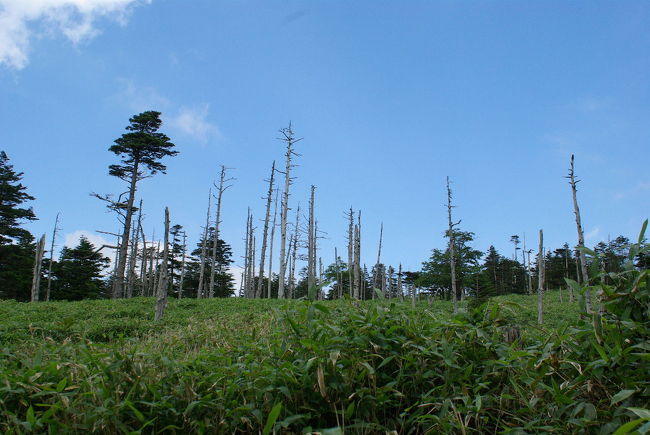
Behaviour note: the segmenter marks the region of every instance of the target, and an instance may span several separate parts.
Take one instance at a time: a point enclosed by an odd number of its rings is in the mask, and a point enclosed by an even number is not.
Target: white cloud
[[[229,266],[228,271],[232,274],[234,281],[235,296],[239,296],[239,292],[242,282],[242,275],[244,271],[244,268],[237,266]]]
[[[585,234],[585,240],[591,241],[599,237],[600,233],[600,228],[598,227],[594,227],[593,229]]]
[[[118,103],[127,107],[133,112],[138,113],[149,110],[155,110],[160,111],[170,106],[170,101],[166,98],[158,93],[156,89],[146,86],[136,86],[132,80],[121,78],[117,80],[121,88],[119,92],[111,98],[118,102]]]
[[[209,104],[204,104],[190,108],[186,107],[181,107],[177,115],[169,120],[169,125],[178,130],[182,133],[202,143],[207,142],[210,137],[220,137],[221,135],[216,125],[212,124],[207,120],[209,109]]]
[[[97,250],[104,245],[115,246],[117,240],[107,241],[103,236],[91,231],[85,230],[77,230],[73,232],[66,234],[64,240],[65,240],[64,245],[69,248],[73,248],[78,245],[81,237],[84,236]],[[103,256],[107,257],[111,260],[110,265],[106,270],[106,273],[112,269],[113,265],[113,260],[115,257],[115,250],[110,248],[104,248],[100,251]]]
[[[28,63],[28,58],[30,42],[35,34],[46,32],[52,35],[60,32],[74,44],[78,44],[93,37],[99,32],[95,26],[96,19],[104,17],[110,18],[124,24],[132,6],[139,3],[148,3],[152,0],[0,0],[0,65],[4,64],[10,68],[23,69]]]

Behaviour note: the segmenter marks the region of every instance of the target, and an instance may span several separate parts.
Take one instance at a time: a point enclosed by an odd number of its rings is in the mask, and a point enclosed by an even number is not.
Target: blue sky
[[[283,148],[276,132],[291,120],[300,141],[291,206],[307,204],[309,185],[317,185],[316,214],[325,236],[320,254],[329,265],[335,246],[345,253],[346,208],[363,210],[363,262],[375,263],[380,222],[384,222],[384,262],[416,270],[434,247],[444,247],[446,175],[451,176],[461,229],[476,232],[475,248],[485,250],[493,243],[504,255],[512,255],[511,234],[526,235],[532,247],[538,230],[543,227],[547,247],[577,243],[570,191],[565,179],[570,154],[574,152],[587,245],[621,234],[634,237],[649,213],[650,179],[647,169],[650,134],[650,6],[647,2],[549,1],[371,1],[45,0],[0,0],[0,149],[5,150],[36,200],[33,205],[39,220],[27,226],[33,233],[50,233],[56,212],[61,212],[62,234],[57,243],[71,242],[80,232],[117,231],[117,222],[89,192],[120,193],[124,184],[107,175],[107,167],[117,160],[107,149],[123,132],[130,116],[144,110],[162,111],[165,131],[176,144],[180,155],[166,161],[168,173],[143,181],[138,193],[144,200],[147,233],[161,234],[164,207],[169,205],[173,222],[182,224],[195,243],[204,220],[207,192],[221,164],[232,167],[236,183],[224,196],[223,238],[233,246],[237,263],[241,264],[246,211],[250,205],[257,219],[263,217],[265,184],[273,159],[282,166]]]

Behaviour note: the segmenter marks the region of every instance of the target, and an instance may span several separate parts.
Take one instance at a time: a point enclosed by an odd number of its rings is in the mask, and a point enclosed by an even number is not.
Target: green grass
[[[536,297],[514,295],[492,299],[487,308],[451,316],[451,304],[445,301],[421,302],[413,310],[408,302],[322,302],[228,299],[170,301],[162,322],[153,322],[154,300],[149,298],[28,304],[0,300],[0,431],[4,433],[180,433],[305,433],[316,430],[333,433],[381,433],[394,430],[400,433],[568,433],[609,431],[632,418],[611,405],[611,380],[583,376],[589,369],[585,353],[574,355],[586,325],[578,325],[578,305],[560,304],[557,291],[545,295],[545,325],[537,326]],[[521,327],[523,340],[507,344],[502,331],[514,325]],[[624,402],[639,405],[636,396],[632,393]]]

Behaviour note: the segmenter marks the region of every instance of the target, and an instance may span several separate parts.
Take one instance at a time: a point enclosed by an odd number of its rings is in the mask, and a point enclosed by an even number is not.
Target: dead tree
[[[458,299],[455,264],[455,248],[454,227],[460,223],[460,221],[456,223],[452,223],[452,208],[455,208],[452,204],[452,190],[451,192],[449,177],[447,177],[447,196],[448,226],[449,248],[451,271],[451,282],[453,302],[453,312],[458,313]]]
[[[309,292],[315,285],[316,279],[315,231],[314,212],[314,204],[315,186],[311,185],[311,194],[309,203],[308,222],[308,235],[307,246],[308,254],[307,287]]]
[[[136,277],[135,272],[137,260],[139,237],[139,233],[142,227],[142,198],[139,204],[137,221],[137,225],[133,227],[133,232],[131,236],[131,250],[129,259],[127,279],[127,298],[131,298],[133,295],[133,291]]]
[[[168,208],[166,206],[165,211],[165,225],[164,242],[162,264],[160,272],[160,277],[157,290],[157,297],[155,315],[154,321],[157,321],[162,319],[167,302],[168,284],[168,265],[169,243],[169,231],[170,221]]]
[[[583,280],[586,287],[585,292],[585,307],[588,314],[592,312],[590,291],[588,287],[589,283],[588,273],[585,255],[581,248],[584,248],[584,234],[581,221],[580,212],[577,200],[577,184],[580,180],[575,180],[574,167],[574,155],[571,155],[569,174],[566,178],[570,179],[569,184],[571,185],[574,209],[578,238],[579,255]]]
[[[361,299],[361,290],[360,286],[361,282],[360,277],[360,254],[361,246],[360,223],[360,211],[359,214],[359,223],[354,226],[354,261],[353,272],[354,276],[353,293],[353,299]]]
[[[221,168],[219,185],[215,187],[218,193],[216,198],[217,200],[217,208],[215,220],[214,240],[212,248],[211,271],[209,289],[209,298],[214,298],[214,289],[216,270],[216,265],[217,249],[219,238],[219,233],[221,220],[220,219],[222,200],[223,193],[232,185],[225,184],[234,179],[232,178],[226,179],[226,167],[222,165]]]
[[[211,208],[212,196],[211,189],[209,189],[208,204],[206,218],[200,256],[200,263],[199,280],[197,292],[197,298],[204,298],[204,277],[206,261],[208,232],[210,223],[209,221]]]
[[[538,320],[538,324],[543,324],[543,289],[545,274],[544,260],[543,247],[543,230],[540,229],[539,234],[539,247],[537,264],[538,272],[538,289],[537,291],[538,295],[537,302]]]
[[[272,275],[273,253],[274,237],[276,225],[277,209],[278,191],[276,188],[276,194],[274,202],[274,214],[272,226],[271,231],[271,235],[269,253],[269,266],[268,277],[267,294],[267,298],[271,299],[272,281]]]
[[[378,255],[376,264],[375,268],[375,272],[373,278],[373,288],[377,288],[378,286],[378,281],[380,270],[380,266],[381,260],[380,260],[382,244],[383,232],[383,223],[382,221],[380,228],[380,233],[378,249]],[[374,299],[375,298],[375,294],[374,289],[372,293],[372,298]]]
[[[354,246],[355,243],[354,238],[354,213],[351,206],[348,215],[349,222],[348,227],[348,261],[349,295],[350,297],[354,297],[353,288]]]
[[[397,289],[399,297],[402,302],[404,301],[403,287],[402,282],[402,266],[400,262],[398,270],[397,286]]]
[[[148,258],[147,253],[147,248],[144,231],[141,226],[140,233],[141,237],[143,246],[142,251],[140,271],[140,296],[145,296],[147,279],[147,262]]]
[[[185,231],[183,231],[182,257],[180,277],[179,287],[178,294],[178,299],[182,298],[183,289],[184,285],[185,269],[186,256],[187,248],[186,241],[187,237]]]
[[[31,302],[39,302],[41,273],[45,246],[45,234],[43,234],[38,243],[36,247],[34,264],[33,271],[33,278],[31,292]]]
[[[243,291],[243,295],[245,298],[249,297],[248,292],[249,284],[248,279],[249,281],[250,256],[250,207],[247,210],[246,228],[245,243],[244,262],[244,266]]]
[[[293,298],[295,291],[295,273],[297,261],[297,248],[300,243],[300,204],[298,204],[296,212],[296,219],[293,233],[290,239],[289,248],[287,252],[287,257],[290,257],[291,263],[289,270],[289,298]]]
[[[52,275],[53,257],[55,245],[55,241],[57,233],[60,228],[58,226],[60,213],[57,213],[56,215],[52,238],[48,268],[47,288],[46,293],[45,300],[48,301],[50,300],[51,286]]]
[[[267,243],[268,231],[272,198],[274,184],[275,164],[274,160],[272,164],[271,175],[268,180],[269,182],[269,186],[266,199],[266,210],[262,238],[262,243],[260,251],[259,279],[256,292],[256,297],[263,298],[264,278],[264,271],[265,259]],[[269,280],[271,275],[269,273]]]
[[[338,288],[337,295],[340,300],[343,296],[342,281],[342,276],[340,264],[340,259],[338,255],[337,249],[336,247],[334,248],[335,258],[336,277],[338,284]]]
[[[289,206],[288,207],[290,185],[292,184],[292,179],[290,175],[291,170],[295,165],[292,164],[292,156],[300,156],[293,149],[294,145],[302,139],[294,139],[291,123],[289,123],[289,127],[279,130],[283,137],[279,139],[286,143],[285,164],[285,183],[282,203],[281,220],[281,239],[280,254],[279,277],[279,281],[278,298],[282,299],[286,298],[285,286],[286,264],[287,221]]]

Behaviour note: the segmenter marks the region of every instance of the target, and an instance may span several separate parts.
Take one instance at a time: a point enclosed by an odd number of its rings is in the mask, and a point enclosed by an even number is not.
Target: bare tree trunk
[[[274,214],[272,226],[271,230],[271,234],[269,254],[269,261],[267,293],[267,298],[271,299],[272,289],[272,274],[273,252],[274,237],[276,225],[277,207],[278,194],[278,190],[276,190],[276,194],[274,204]]]
[[[378,249],[378,255],[373,278],[373,288],[381,287],[379,286],[378,281],[380,274],[380,267],[381,259],[380,261],[382,243],[383,233],[383,221],[380,227],[380,233]],[[372,294],[372,299],[376,298],[375,297],[375,293],[374,288]],[[384,296],[385,298],[385,293]]]
[[[354,275],[353,296],[356,299],[360,299],[360,293],[361,295],[360,286],[360,231],[358,223],[354,228],[355,235],[354,240],[354,264],[353,271]]]
[[[404,301],[403,287],[402,282],[402,266],[400,262],[398,270],[397,286],[397,289],[399,297],[402,302]]]
[[[578,235],[578,247],[584,247],[584,234],[581,221],[580,212],[577,200],[577,190],[576,186],[579,181],[575,179],[574,170],[574,155],[571,155],[569,174],[566,178],[569,178],[572,191],[574,210]],[[580,250],[579,255],[583,279],[583,283],[587,286],[589,285],[589,278],[584,251]],[[586,286],[585,295],[585,306],[587,314],[592,312],[592,311],[590,290]]]
[[[447,192],[448,202],[447,206],[448,212],[448,227],[449,247],[451,271],[451,282],[453,302],[453,312],[458,313],[458,298],[456,282],[455,259],[455,244],[453,228],[456,224],[452,224],[452,215],[451,211],[454,206],[452,206],[452,192],[450,186],[449,177],[447,177]]]
[[[50,253],[50,257],[49,261],[48,270],[47,287],[45,300],[48,301],[50,300],[51,286],[52,275],[53,257],[57,232],[61,228],[58,228],[59,218],[60,213],[57,213],[55,220],[55,223],[53,231],[51,246]]]
[[[222,165],[221,168],[219,185],[215,186],[218,192],[217,199],[217,208],[215,221],[214,244],[213,242],[211,265],[211,270],[209,290],[209,297],[214,298],[215,277],[216,273],[216,264],[217,250],[219,238],[219,233],[221,220],[220,219],[222,199],[223,193],[231,186],[224,184],[232,180],[232,178],[226,180],[226,167]]]
[[[138,212],[137,224],[134,228],[131,238],[131,251],[129,259],[128,271],[127,288],[127,298],[131,298],[133,295],[133,291],[136,277],[135,274],[135,270],[137,262],[137,257],[139,237],[139,233],[141,229],[142,217],[142,200],[140,200]]]
[[[197,298],[204,298],[204,277],[206,262],[207,246],[207,242],[209,226],[209,222],[211,207],[212,194],[210,188],[209,192],[207,212],[202,244],[200,258],[200,265],[199,280],[197,292]]]
[[[309,203],[308,220],[308,233],[307,246],[308,254],[307,283],[308,293],[315,286],[316,278],[316,262],[314,245],[315,241],[314,230],[314,202],[315,186],[311,185],[311,194]]]
[[[178,299],[181,299],[183,291],[184,285],[185,270],[186,254],[187,249],[186,240],[187,236],[185,231],[183,231],[183,236],[182,259],[180,277],[179,287],[178,294]]]
[[[294,139],[292,128],[290,123],[288,128],[281,129],[280,132],[283,136],[282,140],[286,143],[286,151],[285,155],[286,159],[285,170],[285,184],[283,196],[281,216],[281,243],[280,252],[279,281],[278,298],[282,299],[286,298],[285,286],[286,264],[286,256],[287,222],[288,212],[289,190],[291,182],[290,171],[293,166],[291,162],[292,156],[297,155],[293,149],[294,144],[301,139]]]
[[[545,270],[543,250],[543,230],[540,229],[539,234],[539,246],[537,268],[538,266],[538,299],[537,303],[538,317],[538,324],[543,324],[543,290],[545,274]]]
[[[335,259],[336,275],[338,284],[337,295],[340,300],[342,297],[342,276],[340,268],[340,264],[339,257],[337,252],[337,248],[335,246]]]
[[[317,298],[320,300],[324,300],[324,296],[322,288],[323,282],[323,267],[322,258],[319,257],[319,268],[318,289],[318,293],[319,297]]]
[[[148,258],[147,253],[147,248],[145,236],[143,228],[141,226],[140,230],[143,246],[142,251],[142,255],[140,273],[140,296],[145,296],[146,290],[146,286],[148,282],[147,273],[147,262]]]
[[[131,177],[123,231],[119,245],[119,252],[117,265],[114,278],[112,296],[114,298],[119,298],[124,296],[124,285],[126,265],[133,212],[133,207],[135,198],[136,186],[138,179],[139,160],[135,160],[133,170]]]
[[[160,280],[161,275],[160,274],[160,241],[158,241],[155,252],[155,268],[151,271],[154,273],[154,277],[153,284],[151,290],[150,295],[153,296],[157,294],[157,290]]]
[[[158,285],[156,307],[154,320],[158,321],[162,319],[167,302],[168,284],[168,265],[169,243],[169,231],[170,221],[168,208],[166,206],[165,211],[165,227],[164,240],[163,257],[160,275],[160,280]]]
[[[245,242],[244,265],[243,291],[243,295],[245,298],[249,297],[248,293],[249,283],[249,274],[250,262],[249,264],[250,256],[250,208],[247,209],[246,231]]]
[[[296,281],[295,283],[295,273],[297,261],[297,249],[300,243],[300,204],[298,204],[296,211],[296,220],[294,226],[294,230],[292,235],[290,238],[289,247],[287,251],[287,258],[291,256],[291,265],[289,269],[289,281],[288,279],[289,293],[288,298],[292,299],[294,297]]]
[[[353,288],[353,279],[354,257],[353,258],[354,253],[355,239],[353,231],[354,231],[354,213],[351,206],[348,215],[349,220],[348,231],[348,263],[349,293],[350,297],[354,297]]]
[[[255,256],[256,252],[256,238],[255,234],[252,234],[251,262],[250,263],[250,282],[249,297],[254,298],[256,297],[255,292],[256,287],[255,278],[255,266],[256,260]],[[252,220],[252,215],[250,219]],[[252,227],[252,221],[251,225]]]
[[[33,271],[33,278],[31,292],[31,302],[38,302],[40,294],[40,287],[42,264],[44,254],[45,244],[45,234],[43,234],[36,246],[35,257]]]
[[[269,223],[272,198],[274,183],[275,165],[275,161],[273,161],[272,166],[271,175],[269,179],[269,186],[266,201],[266,209],[260,254],[259,279],[256,292],[256,297],[263,298],[264,278],[264,269]]]

